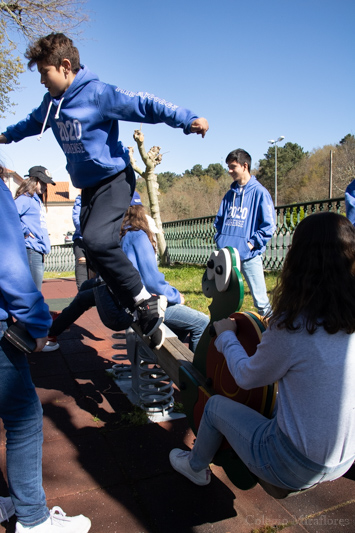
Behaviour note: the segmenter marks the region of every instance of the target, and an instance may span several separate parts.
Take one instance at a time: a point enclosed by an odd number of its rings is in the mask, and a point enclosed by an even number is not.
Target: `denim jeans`
[[[44,272],[44,263],[43,258],[44,258],[43,254],[37,252],[32,249],[26,248],[29,265],[32,276],[38,290],[41,291]]]
[[[169,328],[178,336],[179,340],[184,341],[188,334],[189,336],[189,348],[194,353],[199,340],[202,334],[208,325],[210,320],[208,316],[196,310],[192,309],[185,305],[175,304],[167,307],[165,314],[164,324]]]
[[[37,525],[45,521],[49,516],[42,484],[42,445],[43,439],[42,426],[43,412],[31,378],[30,371],[26,356],[18,350],[2,336],[8,327],[6,322],[0,320],[0,373],[1,377],[0,398],[0,416],[3,421],[6,432],[6,455],[9,490],[19,522],[25,526]]]
[[[336,479],[348,471],[353,461],[349,461],[345,464],[334,467],[326,467],[313,462],[296,449],[286,435],[279,429],[276,418],[268,419],[259,413],[244,405],[222,396],[216,395],[208,399],[198,431],[196,442],[190,456],[190,465],[193,470],[199,471],[207,467],[212,460],[221,443],[224,435],[236,453],[252,473],[263,480],[279,487],[297,490],[309,487],[321,482]]]
[[[242,261],[241,266],[241,270],[250,289],[254,304],[261,316],[265,316],[270,309],[270,305],[266,288],[263,268],[262,255],[258,255],[246,261]]]

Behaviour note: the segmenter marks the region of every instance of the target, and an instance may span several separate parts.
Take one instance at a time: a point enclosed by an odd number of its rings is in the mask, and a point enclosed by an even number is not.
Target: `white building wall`
[[[46,217],[48,230],[50,241],[52,245],[64,244],[64,235],[69,231],[74,231],[75,229],[72,220],[72,213],[73,205],[63,205],[57,206],[49,205]]]

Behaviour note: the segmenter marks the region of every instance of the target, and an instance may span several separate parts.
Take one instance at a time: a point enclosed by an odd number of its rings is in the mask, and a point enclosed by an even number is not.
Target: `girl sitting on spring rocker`
[[[309,488],[322,482],[337,479],[347,472],[355,460],[355,389],[353,385],[355,370],[355,227],[343,216],[328,212],[307,216],[297,227],[273,296],[272,316],[254,355],[249,358],[236,336],[236,321],[230,318],[214,322],[216,333],[215,346],[225,357],[229,370],[238,385],[247,390],[278,381],[278,397],[275,415],[270,419],[242,404],[220,395],[213,395],[207,402],[192,452],[175,449],[170,452],[170,461],[173,468],[198,485],[207,485],[211,480],[209,467],[224,437],[261,485],[265,483],[291,492]]]

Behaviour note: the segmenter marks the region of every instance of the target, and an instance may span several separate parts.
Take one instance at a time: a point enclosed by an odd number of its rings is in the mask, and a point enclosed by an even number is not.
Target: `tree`
[[[167,171],[162,173],[157,174],[157,179],[159,186],[161,192],[166,193],[168,190],[173,184],[175,180],[176,179],[182,177],[180,176],[175,173]]]
[[[193,176],[201,176],[205,173],[201,164],[195,164],[190,171],[188,170],[187,169],[184,173],[184,175]]]
[[[340,145],[344,145],[346,143],[354,143],[355,141],[355,136],[351,134],[348,134],[342,138],[339,143]]]
[[[277,164],[278,186],[282,187],[282,182],[286,177],[287,173],[299,163],[303,158],[307,156],[307,153],[303,151],[303,148],[297,144],[288,142],[284,147],[277,147]],[[257,176],[260,182],[269,190],[272,195],[274,195],[275,171],[275,146],[270,146],[264,160],[263,158],[259,162],[259,168]]]
[[[134,147],[128,147],[129,151],[131,165],[136,172],[144,179],[146,183],[151,214],[158,228],[159,232],[157,235],[157,242],[161,263],[166,264],[168,260],[166,242],[163,234],[158,197],[159,193],[159,186],[156,173],[155,175],[155,167],[162,162],[162,156],[160,153],[160,147],[154,145],[147,153],[144,146],[144,135],[141,129],[134,131],[133,137],[137,144],[140,155],[145,166],[145,171],[141,170],[133,156],[134,151]]]
[[[227,172],[225,168],[219,163],[215,163],[213,164],[209,164],[207,168],[205,170],[205,174],[206,174],[216,180],[217,180],[224,176]]]
[[[355,137],[348,133],[340,142],[336,147],[333,158],[333,190],[335,196],[344,194],[347,186],[355,177]]]
[[[9,95],[18,85],[18,76],[23,70],[23,64],[19,57],[14,56],[15,51],[19,49],[20,43],[27,43],[41,35],[48,33],[59,31],[70,34],[77,34],[79,26],[89,18],[83,13],[82,7],[86,4],[86,0],[0,0],[0,112],[2,116],[12,105]]]
[[[3,35],[0,35],[0,118],[5,118],[5,114],[6,110],[10,110],[14,104],[11,102],[9,93],[11,92],[19,85],[18,80],[18,75],[24,71],[21,61],[19,57],[15,57],[13,53],[15,49],[14,44],[9,44],[9,45],[5,52],[4,42],[5,40]]]
[[[197,164],[193,166],[191,170],[186,170],[184,173],[185,176],[193,176],[200,177],[208,175],[209,176],[216,180],[220,179],[222,177],[227,173],[223,166],[219,163],[212,163],[214,164],[209,164],[207,168],[204,170],[201,164]]]

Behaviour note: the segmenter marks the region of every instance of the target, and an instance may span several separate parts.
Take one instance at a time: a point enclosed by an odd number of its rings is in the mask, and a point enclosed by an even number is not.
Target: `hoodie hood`
[[[99,81],[99,77],[95,74],[90,71],[85,65],[81,65],[80,69],[76,75],[73,81],[66,91],[58,98],[51,98],[54,105],[58,106],[61,101],[67,101],[77,96],[82,89],[88,84],[93,81]]]
[[[41,140],[43,134],[46,129],[48,120],[52,106],[54,105],[56,108],[55,117],[54,115],[55,120],[58,120],[60,116],[60,110],[63,102],[67,101],[73,98],[89,83],[94,80],[100,81],[97,75],[90,72],[88,68],[84,65],[81,65],[81,69],[79,71],[76,75],[72,83],[64,93],[58,98],[52,97],[48,93],[49,97],[48,107],[42,127],[41,132],[37,139]]]
[[[239,200],[239,205],[241,213],[243,209],[243,202],[246,191],[249,193],[251,191],[256,187],[258,183],[254,175],[252,175],[250,179],[244,186],[240,186],[236,181],[233,181],[230,187],[233,193],[233,197],[232,204],[234,207],[236,204],[236,199]]]

